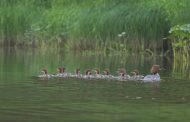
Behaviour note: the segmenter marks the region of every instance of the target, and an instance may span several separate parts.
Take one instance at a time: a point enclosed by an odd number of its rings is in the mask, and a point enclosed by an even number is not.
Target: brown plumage
[[[154,74],[155,74],[159,73],[160,69],[160,66],[158,65],[153,65],[151,68],[151,73]]]
[[[97,67],[95,70],[96,74],[100,74],[100,71]]]
[[[63,66],[62,71],[62,73],[65,73],[65,68]]]
[[[62,68],[58,68],[58,72],[61,73],[62,73]]]
[[[121,76],[125,76],[126,72],[127,71],[123,68],[122,68],[118,70],[119,75]]]
[[[109,69],[106,69],[103,71],[104,75],[109,75]]]
[[[76,74],[80,74],[80,69],[78,67],[76,70]]]
[[[46,70],[45,68],[41,70],[46,74],[48,74],[47,68]]]
[[[133,69],[132,75],[139,75],[139,72],[136,68],[134,71]]]
[[[89,70],[86,70],[85,75],[91,75],[91,73],[92,75],[91,70],[87,69]]]

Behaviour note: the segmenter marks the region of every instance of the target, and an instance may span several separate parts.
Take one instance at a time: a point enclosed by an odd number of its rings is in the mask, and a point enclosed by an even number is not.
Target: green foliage
[[[171,28],[169,32],[172,36],[181,40],[187,39],[190,38],[190,24],[187,24],[183,25],[179,26],[181,25],[177,25]]]
[[[189,50],[186,51],[189,51],[190,41],[190,24],[187,24],[183,25],[177,25],[171,28],[169,32],[170,33],[170,37],[169,35],[171,42],[172,40],[173,46],[173,48],[176,49],[184,48],[187,47],[185,48]]]
[[[150,48],[151,50],[162,49],[162,38],[166,36],[171,26],[186,23],[190,20],[190,16],[188,13],[190,4],[189,0],[134,0],[83,0],[0,0],[0,43],[7,45],[36,46],[40,47],[55,44],[53,45],[65,46],[71,49],[80,50],[87,50],[91,49],[100,50],[134,50],[138,51]],[[125,36],[119,37],[117,35],[123,32],[127,32]]]
[[[176,69],[181,69],[181,73],[183,70],[184,74],[183,72],[184,75],[188,69],[189,65],[190,55],[189,56],[190,52],[190,24],[186,24],[184,25],[177,25],[171,28],[169,32],[170,34],[169,39],[171,40],[174,54],[174,72],[179,71],[179,70]]]

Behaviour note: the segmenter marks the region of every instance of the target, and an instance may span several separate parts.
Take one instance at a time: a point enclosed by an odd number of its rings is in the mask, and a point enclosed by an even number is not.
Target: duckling
[[[94,78],[97,79],[101,79],[102,77],[101,73],[100,75],[100,71],[97,67],[94,71],[95,71]]]
[[[76,69],[76,74],[77,78],[81,78],[82,76],[82,74],[80,74],[80,69],[78,69],[80,68]]]
[[[158,65],[153,65],[150,70],[151,74],[152,75],[147,75],[143,78],[145,79],[141,79],[145,82],[151,82],[160,81],[160,74],[159,76],[160,66]]]
[[[57,69],[58,73],[53,76],[55,77],[64,77],[63,70],[64,69],[60,67]]]
[[[41,75],[38,76],[38,78],[48,79],[52,77],[52,75],[50,74],[48,74],[48,70],[44,68],[44,69],[41,70]]]
[[[104,75],[109,75],[109,69],[106,69],[103,71]]]
[[[109,69],[105,69],[103,72],[102,78],[105,79],[111,80],[115,77],[111,75],[110,76],[110,72]]]
[[[119,77],[116,79],[124,81],[126,80],[129,80],[130,78],[131,77],[127,74],[125,69],[123,68],[121,69],[119,69],[118,72]]]
[[[66,77],[64,78],[69,77],[71,76],[71,73],[68,73],[66,72],[66,68],[64,67],[62,67],[62,71],[63,77]]]
[[[134,69],[132,73],[131,71],[132,75],[130,78],[130,80],[140,80],[144,78],[144,76],[139,74],[139,72],[136,68],[135,71]]]
[[[85,79],[91,79],[92,77],[92,73],[90,69],[89,69],[85,71],[85,75],[82,77]]]
[[[75,70],[75,74],[73,75],[69,75],[69,77],[82,78],[82,74],[80,74],[80,69],[78,68]]]

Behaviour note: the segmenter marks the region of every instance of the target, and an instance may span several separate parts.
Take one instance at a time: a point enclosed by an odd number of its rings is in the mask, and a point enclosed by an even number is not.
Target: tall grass
[[[1,45],[12,46],[30,46],[45,47],[48,45],[52,45],[62,47],[67,47],[76,50],[87,50],[91,49],[98,50],[128,50],[139,51],[149,48],[156,51],[157,49],[162,50],[163,43],[162,38],[166,36],[171,26],[179,24],[189,23],[190,17],[189,12],[190,0],[95,0],[35,0],[0,0],[0,41]],[[126,35],[119,37],[117,35],[122,32],[126,32]]]

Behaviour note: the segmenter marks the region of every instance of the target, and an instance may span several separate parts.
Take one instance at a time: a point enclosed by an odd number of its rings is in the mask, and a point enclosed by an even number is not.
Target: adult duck
[[[157,82],[161,80],[160,77],[159,73],[160,69],[160,66],[158,65],[153,65],[150,70],[151,74],[152,75],[146,75],[142,80],[145,82]]]

